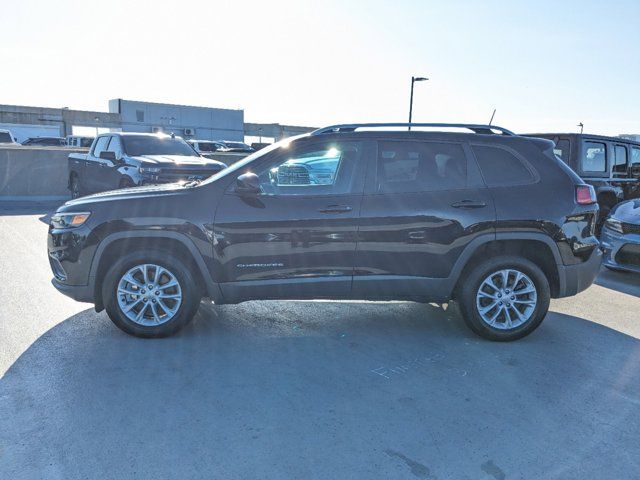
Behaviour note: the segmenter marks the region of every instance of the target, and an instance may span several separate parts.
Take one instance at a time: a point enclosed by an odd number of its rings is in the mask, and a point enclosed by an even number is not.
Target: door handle
[[[345,205],[330,205],[323,208],[319,208],[317,212],[329,214],[340,213],[346,213],[352,211],[352,207]]]
[[[477,208],[481,208],[486,207],[486,203],[482,201],[474,200],[460,200],[462,201],[455,202],[451,204],[452,207],[457,208],[472,209]]]

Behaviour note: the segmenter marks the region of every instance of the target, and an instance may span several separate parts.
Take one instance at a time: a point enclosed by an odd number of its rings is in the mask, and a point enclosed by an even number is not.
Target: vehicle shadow
[[[640,274],[628,272],[611,271],[603,267],[595,281],[597,285],[640,298]]]
[[[9,478],[417,478],[480,478],[521,476],[525,478],[633,478],[640,466],[635,446],[640,433],[640,342],[635,338],[580,318],[552,312],[535,334],[515,343],[490,343],[472,335],[453,311],[414,303],[319,302],[251,302],[230,306],[202,305],[193,323],[173,338],[147,341],[124,335],[105,316],[88,309],[65,320],[41,336],[14,363],[0,381],[0,478]]]

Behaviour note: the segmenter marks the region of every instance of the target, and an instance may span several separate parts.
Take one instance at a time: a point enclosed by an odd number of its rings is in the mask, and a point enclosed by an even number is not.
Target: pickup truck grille
[[[624,234],[640,234],[640,225],[627,223],[622,223],[622,230]]]

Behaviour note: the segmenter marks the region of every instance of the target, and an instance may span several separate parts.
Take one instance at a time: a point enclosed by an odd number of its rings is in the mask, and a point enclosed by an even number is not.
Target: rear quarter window
[[[523,163],[523,161],[510,151],[502,147],[485,145],[472,145],[472,148],[487,186],[500,186],[533,183],[535,180],[535,176],[529,167]]]

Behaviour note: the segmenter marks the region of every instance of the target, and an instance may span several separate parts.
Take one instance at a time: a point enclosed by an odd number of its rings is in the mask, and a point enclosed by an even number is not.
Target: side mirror
[[[116,161],[116,157],[115,152],[111,151],[103,151],[101,152],[100,153],[99,158],[112,161],[114,162]]]
[[[237,194],[246,195],[255,195],[260,193],[261,189],[260,185],[259,178],[256,174],[251,172],[248,172],[237,177],[235,190]]]

